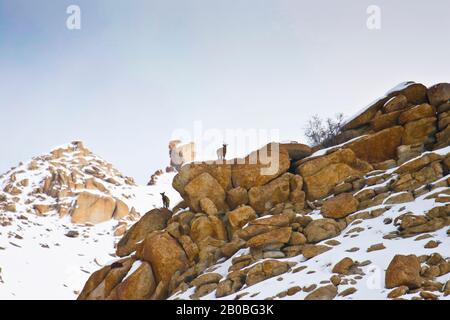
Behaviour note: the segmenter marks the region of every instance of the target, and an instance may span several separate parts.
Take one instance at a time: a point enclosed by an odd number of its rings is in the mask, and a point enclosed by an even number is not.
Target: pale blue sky
[[[192,129],[194,121],[201,120],[205,128],[231,129],[248,128],[279,129],[281,139],[302,140],[302,128],[306,120],[315,113],[325,116],[341,111],[350,115],[398,83],[408,80],[423,82],[427,85],[450,80],[449,12],[450,4],[447,0],[421,1],[392,0],[385,1],[345,0],[340,1],[248,0],[130,0],[126,1],[104,0],[0,0],[0,173],[28,158],[75,139],[82,139],[89,148],[141,182],[146,182],[152,171],[167,165],[167,142],[176,128]],[[71,4],[80,5],[82,12],[82,30],[70,32],[66,27],[66,7]],[[366,26],[366,8],[373,3],[381,7],[382,30],[368,30]]]

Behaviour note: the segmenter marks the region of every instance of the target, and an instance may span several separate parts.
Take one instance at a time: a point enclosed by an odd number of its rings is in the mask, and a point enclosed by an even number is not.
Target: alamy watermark
[[[366,12],[368,16],[367,18],[366,25],[369,30],[380,30],[381,28],[381,9],[379,6],[375,5],[370,5],[369,7],[368,5]]]
[[[66,12],[69,15],[66,20],[66,25],[67,29],[72,30],[80,30],[81,28],[81,8],[77,5],[71,5],[67,7]]]

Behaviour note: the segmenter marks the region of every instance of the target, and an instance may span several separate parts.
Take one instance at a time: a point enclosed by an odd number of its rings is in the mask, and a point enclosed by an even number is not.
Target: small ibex
[[[159,193],[161,194],[164,208],[169,208],[170,204],[170,201],[169,196],[168,198],[165,194],[165,192],[161,192],[163,193]]]
[[[227,151],[227,144],[224,143],[222,147],[217,150],[217,154],[218,160],[225,160]]]

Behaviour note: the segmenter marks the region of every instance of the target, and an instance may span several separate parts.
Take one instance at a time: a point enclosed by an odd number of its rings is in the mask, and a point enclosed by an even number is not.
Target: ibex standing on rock
[[[163,193],[159,193],[161,194],[164,208],[169,208],[170,204],[170,200],[165,194],[165,192],[161,192]]]
[[[218,160],[225,160],[227,151],[227,144],[223,144],[222,148],[219,148],[217,151]]]

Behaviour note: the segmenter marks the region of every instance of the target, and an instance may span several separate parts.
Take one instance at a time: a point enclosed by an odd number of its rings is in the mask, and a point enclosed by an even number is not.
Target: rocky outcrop
[[[92,275],[79,298],[110,298],[131,297],[153,299],[170,297],[194,299],[231,296],[235,300],[249,295],[259,298],[258,283],[267,280],[267,287],[278,287],[278,281],[283,283],[286,272],[290,287],[267,298],[275,299],[290,296],[307,300],[362,297],[357,284],[366,281],[372,261],[388,261],[380,270],[384,274],[385,285],[391,292],[380,291],[386,297],[397,298],[407,294],[416,294],[416,298],[431,299],[443,297],[448,290],[437,278],[450,272],[449,258],[429,251],[443,246],[445,230],[450,224],[450,152],[446,149],[431,151],[434,147],[446,144],[445,132],[450,122],[446,85],[430,89],[420,84],[408,83],[395,89],[345,124],[341,138],[354,139],[322,150],[295,143],[280,144],[277,165],[274,171],[264,175],[260,169],[269,167],[259,149],[237,163],[235,158],[226,164],[210,163],[193,163],[181,168],[172,184],[188,205],[173,214],[157,210],[144,216],[149,221],[127,232],[118,247],[121,255],[131,255],[109,281],[107,292],[102,282],[113,269],[111,265]],[[422,255],[397,255],[389,262],[398,243],[404,243],[406,251],[413,242],[415,251],[424,250]],[[146,263],[137,275],[120,278],[129,264]],[[139,287],[134,296],[130,287],[137,286],[140,276],[149,284]],[[306,284],[302,287],[291,284],[294,273]],[[307,280],[318,277],[321,281],[311,284]]]

